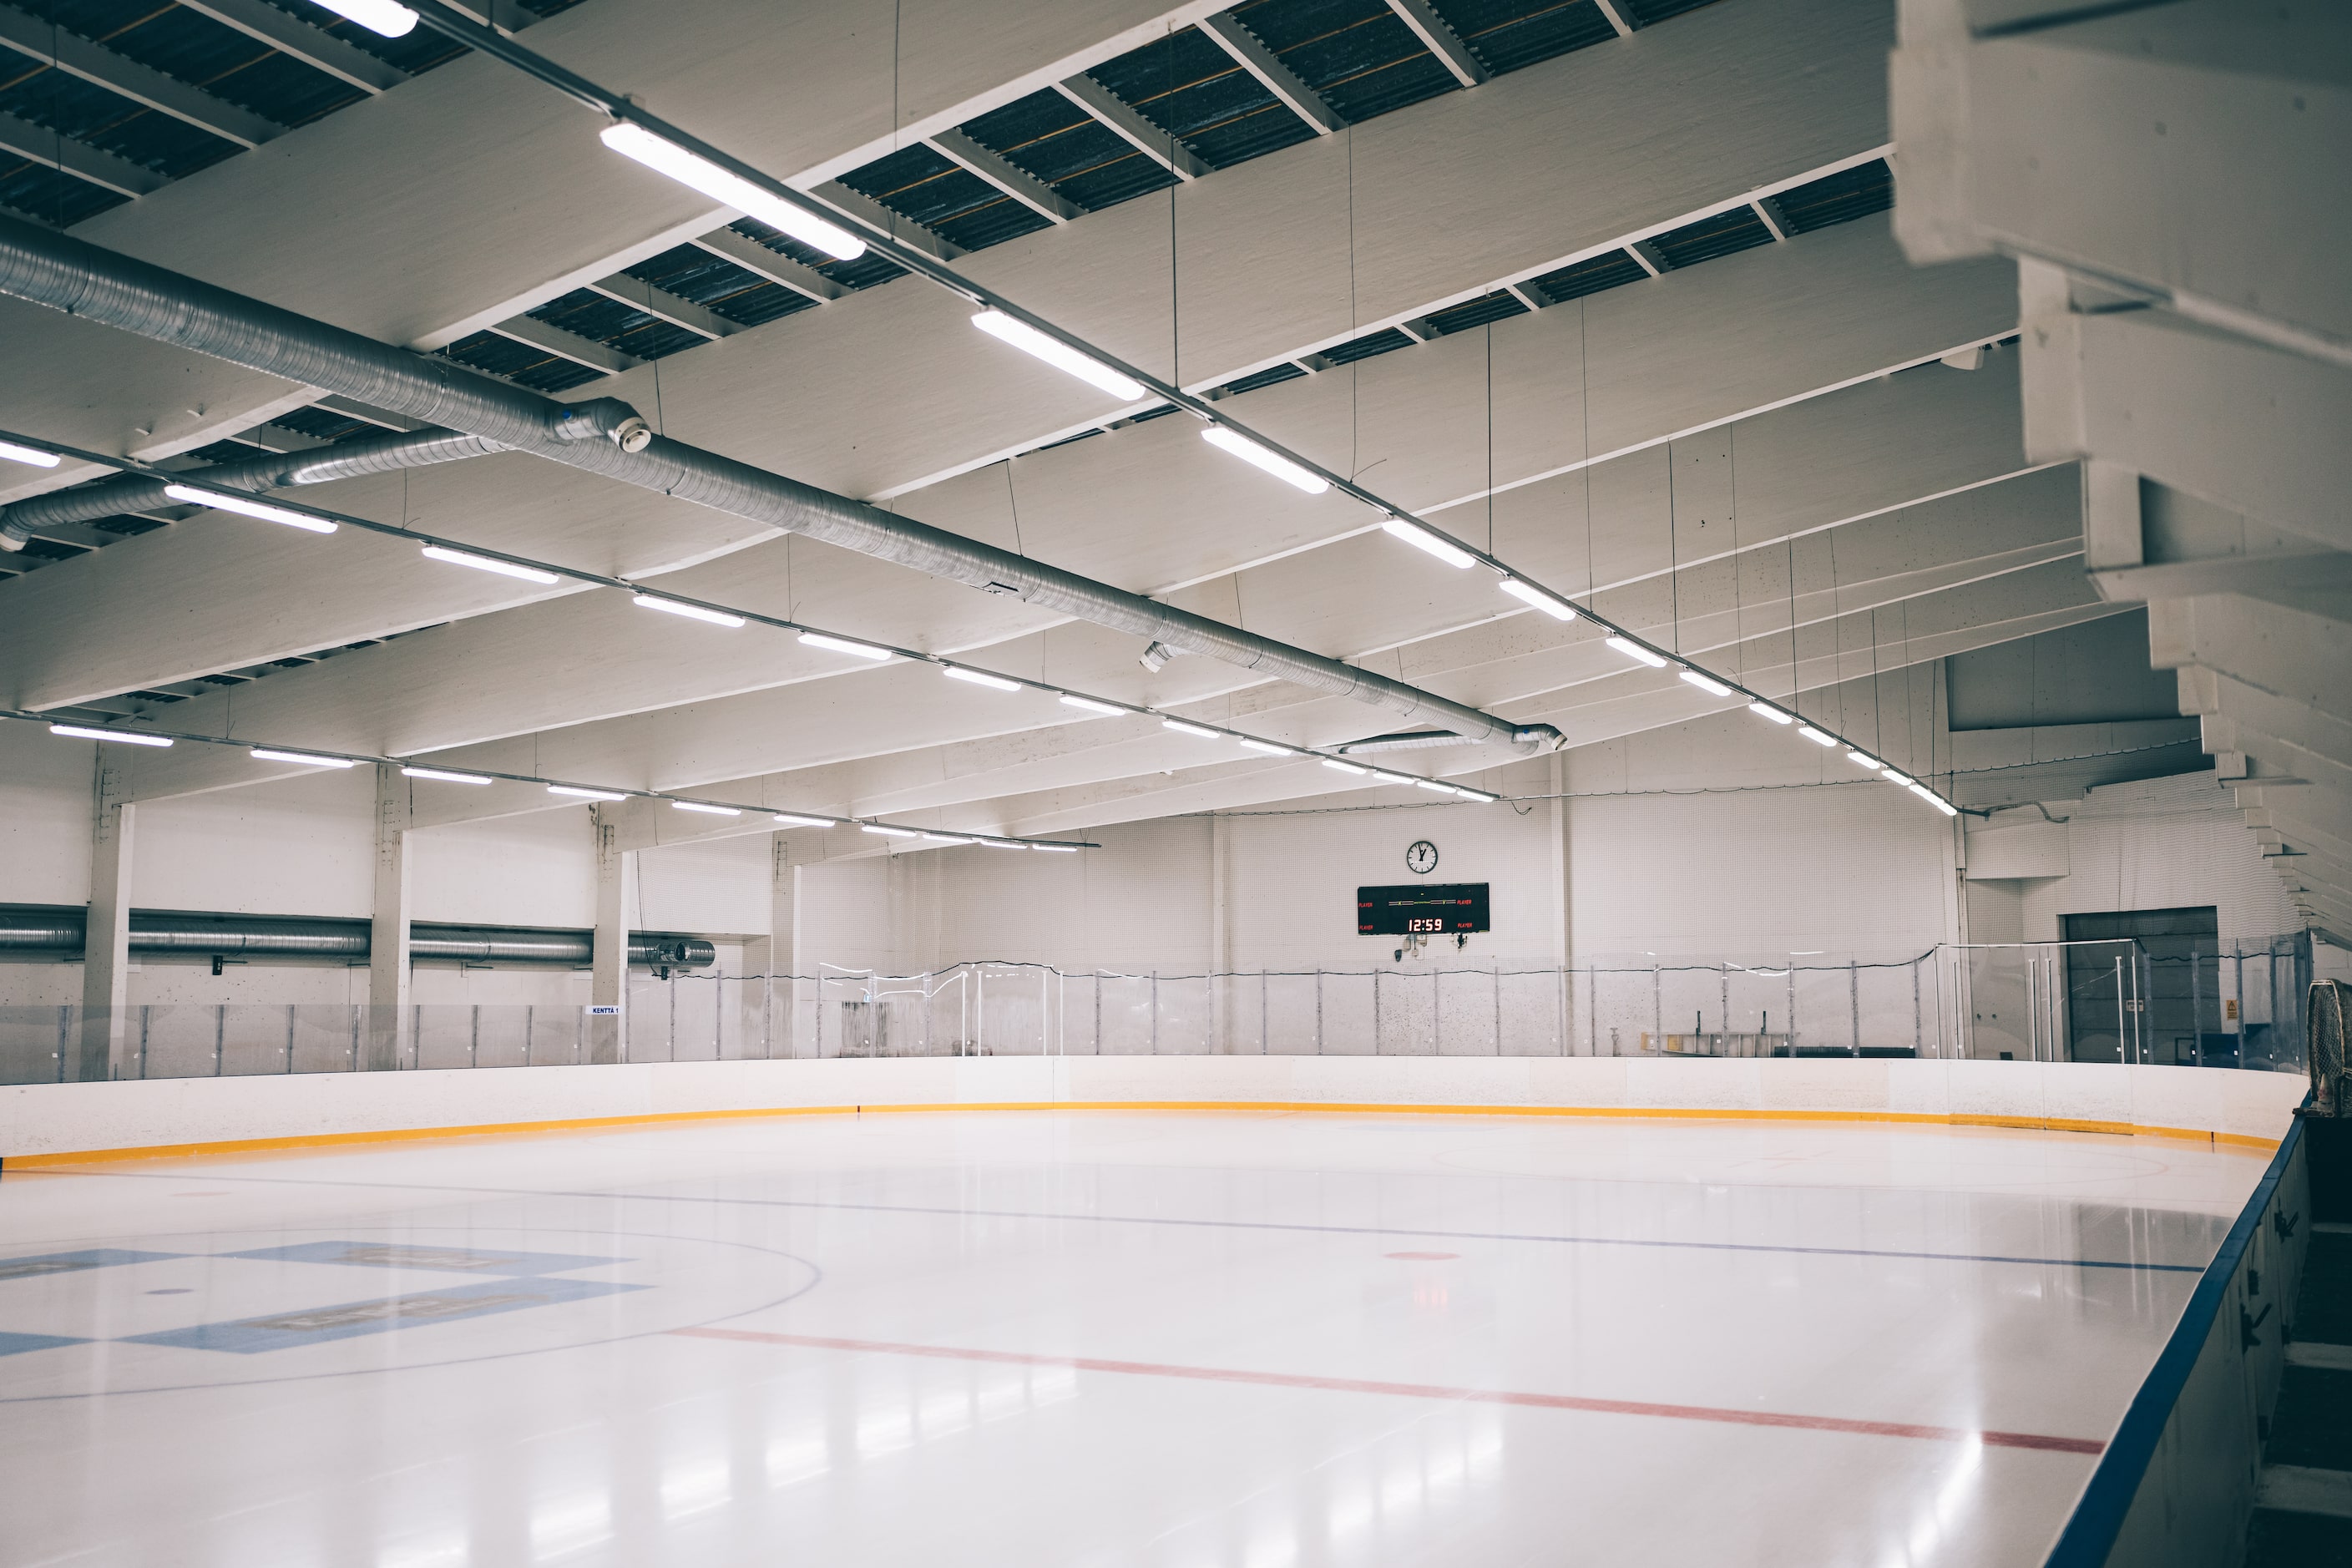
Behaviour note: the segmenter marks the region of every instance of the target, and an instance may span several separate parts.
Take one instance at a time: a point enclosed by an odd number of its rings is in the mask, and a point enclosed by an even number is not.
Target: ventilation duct
[[[1563,738],[1549,725],[1522,726],[1370,671],[1264,637],[655,434],[631,407],[610,398],[567,405],[446,362],[392,346],[13,218],[0,217],[0,292],[296,382],[972,587],[1013,594],[1030,604],[1307,688],[1375,704],[1475,739],[1533,749],[1558,747]]]
[[[366,921],[204,914],[170,911],[132,911],[128,943],[131,953],[366,962],[371,951],[370,924]],[[583,968],[591,964],[593,933],[588,931],[411,923],[411,960]],[[0,955],[35,956],[61,961],[79,960],[85,948],[86,910],[68,906],[0,908]],[[634,966],[701,968],[716,963],[715,947],[708,940],[675,933],[632,932],[629,960]]]
[[[0,551],[17,551],[39,529],[181,504],[164,495],[167,483],[185,482],[225,490],[261,492],[464,459],[506,449],[498,442],[446,429],[426,429],[367,437],[302,452],[270,455],[173,474],[170,479],[133,474],[54,492],[0,508]]]

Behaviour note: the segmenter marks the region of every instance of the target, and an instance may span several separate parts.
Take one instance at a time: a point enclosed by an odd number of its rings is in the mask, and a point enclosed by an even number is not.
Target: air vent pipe
[[[275,454],[177,473],[172,480],[132,474],[37,497],[0,508],[0,551],[17,551],[39,529],[181,504],[164,494],[166,484],[175,481],[254,493],[465,459],[507,449],[493,440],[446,429],[428,428],[372,436],[299,452]]]
[[[392,346],[13,218],[0,217],[0,293],[483,437],[562,463],[986,591],[1013,594],[1035,605],[1315,689],[1374,704],[1472,738],[1536,750],[1558,747],[1563,740],[1550,725],[1522,726],[1381,675],[1195,615],[652,433],[636,411],[613,398],[567,405],[446,362]]]
[[[145,910],[131,914],[129,946],[133,954],[221,955],[249,958],[331,959],[364,963],[371,952],[371,928],[365,921],[224,915]],[[593,932],[583,931],[411,923],[411,960],[584,968],[592,963]],[[85,949],[86,911],[79,907],[0,907],[0,953],[75,961]],[[715,947],[709,941],[677,933],[632,932],[629,960],[634,966],[701,968],[716,963]]]

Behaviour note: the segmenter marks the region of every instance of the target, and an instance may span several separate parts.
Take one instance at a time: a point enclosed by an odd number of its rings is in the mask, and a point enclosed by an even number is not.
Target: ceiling
[[[1227,9],[1030,0],[899,6],[845,5],[785,18],[747,0],[499,0],[494,20],[541,51],[974,278],[1702,666],[1809,711],[1937,658],[2113,614],[2083,580],[2079,485],[2021,450],[2013,270],[1996,259],[1913,268],[1891,239],[1884,0],[1261,0]],[[1384,536],[1344,497],[1299,495],[1205,446],[1157,399],[1122,405],[971,331],[969,305],[876,255],[841,263],[611,155],[592,113],[425,30],[383,41],[302,0],[67,1],[9,24],[0,205],[95,242],[548,394],[625,397],[677,437],[1591,742],[1727,707]],[[621,594],[488,578],[420,560],[410,543],[347,530],[328,540],[180,506],[46,531],[0,565],[0,692],[15,709],[263,742],[557,775],[842,815],[887,811],[954,830],[1029,834],[1381,785],[1023,694],[958,689],[921,664],[873,668],[759,626],[726,629],[637,613]],[[517,454],[304,489],[318,505],[1307,746],[1335,746],[1385,727],[1357,704],[1192,658],[1147,672],[1132,638]],[[0,388],[0,430],[189,469],[414,424],[309,389],[2,300],[0,321],[30,371]],[[236,788],[288,773],[237,751],[181,749],[142,768],[141,795]],[[551,808],[543,792],[417,787],[420,822]],[[1469,779],[1513,762],[1507,748],[1467,744],[1402,753],[1411,771]],[[0,500],[103,475],[74,464],[0,477]]]

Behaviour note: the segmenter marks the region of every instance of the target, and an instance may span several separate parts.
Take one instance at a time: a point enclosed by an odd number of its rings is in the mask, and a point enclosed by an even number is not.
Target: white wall
[[[2210,772],[2097,787],[2077,801],[2049,804],[2049,815],[2062,817],[2068,868],[2065,876],[1971,881],[1968,887],[1971,941],[2035,942],[2061,940],[2064,914],[2215,905],[2220,939],[2256,941],[2301,929],[2278,877],[2262,857],[2231,792]],[[2045,824],[2042,810],[2029,807],[1995,814],[1983,830],[2001,833],[2015,825]]]
[[[1913,954],[1956,935],[1954,821],[1895,785],[1876,780],[1844,757],[1737,709],[1701,721],[1654,730],[1570,753],[1574,945],[1579,956],[1769,956],[1804,951],[1828,956]],[[1937,721],[1932,668],[1887,675],[1884,715],[1871,700],[1870,683],[1855,681],[1804,706],[1922,778],[1948,758]]]

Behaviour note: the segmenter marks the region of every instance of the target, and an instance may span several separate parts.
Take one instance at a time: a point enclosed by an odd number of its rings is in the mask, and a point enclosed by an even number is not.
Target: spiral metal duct
[[[507,449],[496,441],[445,429],[429,428],[362,437],[303,452],[278,454],[186,471],[168,479],[133,474],[37,497],[0,508],[0,550],[16,551],[38,529],[179,504],[164,493],[167,484],[178,482],[227,490],[259,492],[465,459]]]

